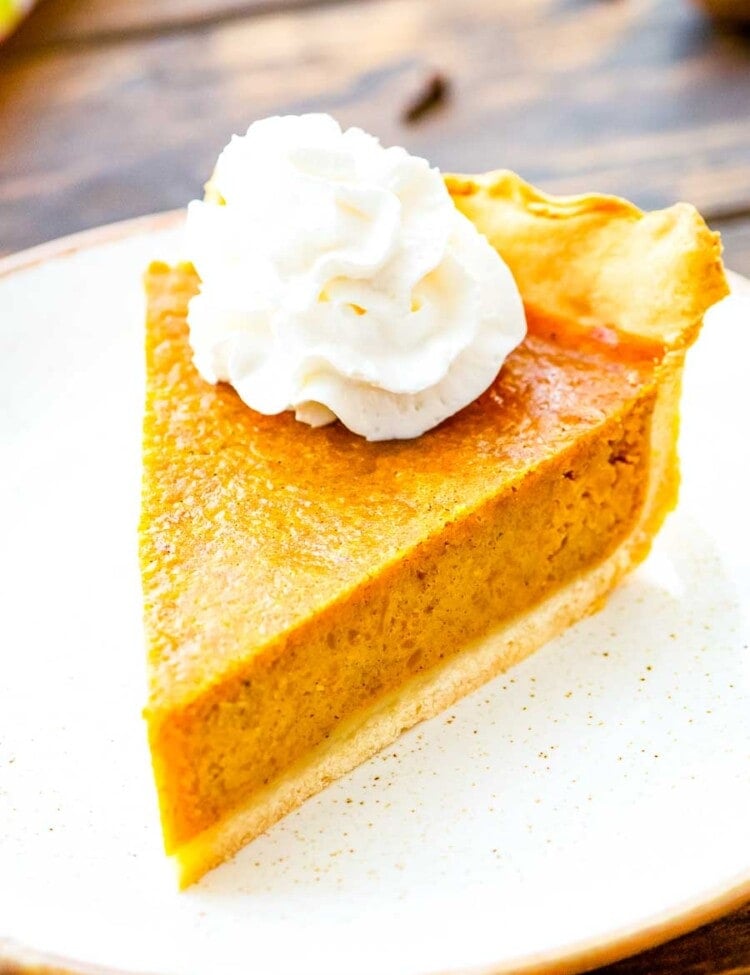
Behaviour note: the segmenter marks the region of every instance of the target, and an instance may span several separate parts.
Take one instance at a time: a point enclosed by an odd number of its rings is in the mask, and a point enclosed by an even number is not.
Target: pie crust
[[[199,283],[191,266],[152,265],[147,275],[147,396],[144,432],[144,482],[140,542],[150,679],[147,721],[166,848],[177,863],[181,885],[190,884],[316,792],[380,750],[417,722],[433,716],[598,608],[623,575],[644,558],[678,491],[677,440],[680,380],[686,349],[697,336],[705,310],[727,293],[719,238],[686,203],[645,215],[625,201],[606,196],[549,197],[506,171],[479,177],[446,177],[456,204],[492,242],[513,270],[528,312],[531,336],[507,361],[493,387],[461,413],[414,441],[369,444],[337,424],[313,431],[286,414],[274,418],[254,414],[228,387],[205,384],[191,364],[185,310]]]

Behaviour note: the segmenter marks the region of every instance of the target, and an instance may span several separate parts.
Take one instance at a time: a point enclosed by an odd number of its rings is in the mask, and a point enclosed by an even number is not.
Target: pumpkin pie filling
[[[150,722],[167,848],[172,851],[210,826],[334,734],[343,715],[351,721],[382,697],[524,611],[576,574],[606,557],[631,530],[643,505],[651,418],[655,401],[653,344],[576,337],[576,330],[529,312],[530,334],[483,397],[435,430],[414,441],[368,443],[338,425],[309,430],[286,414],[266,418],[247,409],[229,386],[208,386],[192,367],[185,320],[187,302],[198,284],[191,268],[153,265],[149,273],[149,387],[144,524],[142,557],[152,640]],[[201,611],[219,602],[232,626]]]
[[[344,774],[424,718],[433,716],[600,606],[621,578],[644,558],[676,495],[680,379],[686,348],[696,339],[705,310],[726,293],[719,240],[687,204],[646,215],[622,199],[592,195],[557,199],[541,193],[509,172],[445,179],[454,203],[506,260],[524,301],[530,330],[482,396],[416,439],[369,442],[338,423],[316,428],[297,421],[290,412],[269,416],[251,410],[229,385],[206,382],[194,367],[186,314],[199,283],[192,265],[153,264],[147,273],[147,391],[144,430],[144,476],[140,544],[151,687],[145,712],[166,847],[178,865],[181,885],[191,883],[334,779]]]

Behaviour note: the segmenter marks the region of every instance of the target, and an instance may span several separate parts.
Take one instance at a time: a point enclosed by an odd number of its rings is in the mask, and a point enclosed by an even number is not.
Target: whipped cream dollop
[[[417,437],[474,400],[492,383],[509,352],[524,338],[526,326],[522,302],[509,268],[473,224],[456,209],[438,170],[399,147],[386,148],[357,127],[343,131],[330,115],[269,117],[251,125],[244,137],[234,137],[220,155],[204,201],[193,201],[188,208],[187,251],[201,279],[200,293],[190,301],[188,320],[195,365],[206,381],[228,381],[251,408],[266,415],[294,409],[297,419],[317,427],[338,418],[351,430],[371,440]]]

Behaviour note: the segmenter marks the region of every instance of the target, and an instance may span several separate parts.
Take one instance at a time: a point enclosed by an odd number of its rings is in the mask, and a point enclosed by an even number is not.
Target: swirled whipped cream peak
[[[187,252],[201,279],[200,291],[190,302],[188,320],[195,365],[206,381],[230,383],[249,407],[266,415],[294,409],[297,419],[317,427],[338,418],[346,427],[369,440],[418,437],[474,400],[493,382],[506,356],[525,337],[526,325],[521,298],[508,267],[472,223],[456,209],[438,170],[399,147],[386,148],[358,127],[343,131],[330,115],[309,115],[266,118],[251,125],[244,137],[233,137],[220,156],[203,201],[193,201],[188,208]]]

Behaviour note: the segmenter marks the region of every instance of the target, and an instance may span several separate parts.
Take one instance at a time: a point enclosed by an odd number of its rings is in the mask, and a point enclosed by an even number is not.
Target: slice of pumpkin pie
[[[147,274],[147,394],[144,433],[144,480],[140,543],[150,681],[146,715],[166,848],[178,863],[181,885],[188,885],[313,794],[369,757],[420,720],[431,717],[597,608],[623,575],[644,558],[677,493],[678,398],[683,359],[707,308],[726,293],[718,238],[687,204],[648,214],[612,196],[548,197],[508,172],[445,179],[451,224],[433,180],[426,189],[400,156],[357,162],[357,148],[329,141],[299,144],[290,123],[270,134],[279,143],[256,165],[254,199],[236,158],[218,166],[205,200],[191,215],[195,266],[152,264]]]

